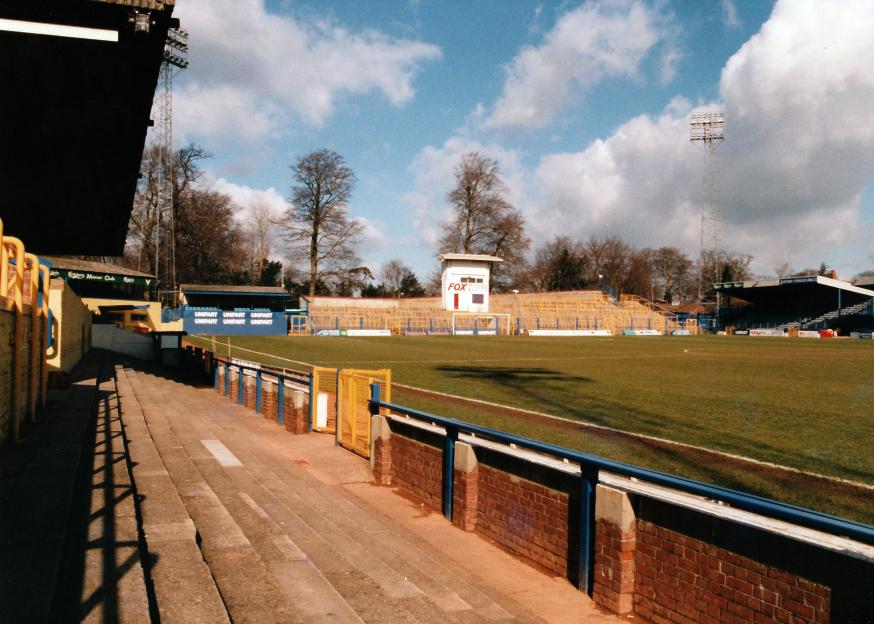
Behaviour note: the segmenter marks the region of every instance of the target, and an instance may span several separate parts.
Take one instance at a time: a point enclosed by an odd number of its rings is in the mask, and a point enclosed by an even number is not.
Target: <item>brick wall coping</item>
[[[712,500],[634,479],[600,471],[598,482],[623,491],[634,493],[713,516],[814,545],[815,546],[874,562],[874,547],[852,539],[831,534],[734,508]]]
[[[581,471],[579,464],[559,459],[535,452],[519,448],[513,445],[508,445],[474,436],[470,434],[460,433],[458,439],[471,445],[485,448],[535,464],[572,475],[579,476]]]

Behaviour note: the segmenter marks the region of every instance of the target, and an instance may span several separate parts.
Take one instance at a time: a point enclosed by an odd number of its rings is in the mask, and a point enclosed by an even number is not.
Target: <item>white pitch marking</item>
[[[222,466],[230,467],[233,466],[242,466],[242,464],[224,444],[217,440],[202,440],[201,442],[205,447]]]

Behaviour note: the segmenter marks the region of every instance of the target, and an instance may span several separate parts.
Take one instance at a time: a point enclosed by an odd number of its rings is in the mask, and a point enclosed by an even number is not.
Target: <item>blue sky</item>
[[[473,149],[499,162],[513,204],[524,214],[535,246],[560,233],[577,238],[614,234],[637,246],[677,245],[696,256],[702,158],[688,140],[688,115],[695,110],[725,109],[728,140],[718,148],[722,246],[755,255],[755,272],[767,274],[784,261],[799,269],[826,261],[846,277],[874,266],[874,191],[874,127],[865,126],[874,98],[874,0],[815,1],[629,0],[575,2],[422,0],[399,1],[181,0],[175,12],[191,35],[191,66],[177,77],[174,103],[176,143],[197,142],[213,153],[203,183],[230,194],[241,207],[240,220],[256,201],[282,211],[292,183],[289,166],[300,155],[325,146],[342,154],[359,179],[348,210],[367,227],[358,252],[375,272],[384,261],[399,257],[424,277],[435,267],[435,242],[448,213],[444,198],[452,183],[452,169],[462,154]],[[279,239],[273,255],[284,255]]]

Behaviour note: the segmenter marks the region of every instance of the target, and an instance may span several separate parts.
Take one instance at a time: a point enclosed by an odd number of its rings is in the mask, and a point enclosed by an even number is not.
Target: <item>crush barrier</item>
[[[697,622],[870,622],[871,591],[874,586],[874,527],[791,505],[566,449],[397,405],[381,398],[379,386],[373,385],[370,406],[373,415],[371,462],[377,484],[390,485],[436,509],[461,529],[480,532],[505,549],[569,579],[602,606],[619,614],[634,614],[646,621]],[[386,409],[391,415],[376,415]]]

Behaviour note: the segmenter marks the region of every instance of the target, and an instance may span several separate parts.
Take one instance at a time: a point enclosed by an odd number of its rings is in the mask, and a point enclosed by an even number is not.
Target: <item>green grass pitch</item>
[[[874,485],[874,344],[865,341],[727,337],[622,337],[604,338],[424,337],[233,337],[231,341],[234,356],[292,368],[289,362],[240,350],[247,349],[292,360],[343,368],[392,368],[394,382],[535,411],[657,437],[848,480]],[[874,521],[874,491],[855,493],[842,486],[710,458],[692,452],[530,418],[518,413],[490,410],[396,389],[394,402],[631,463],[760,494],[870,522]]]

